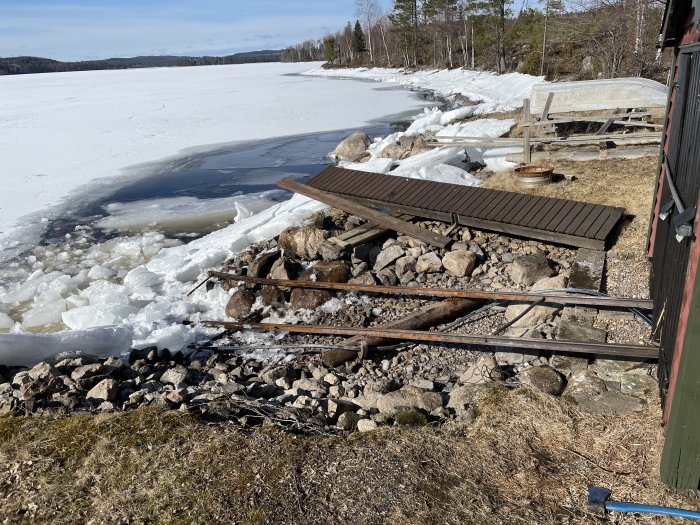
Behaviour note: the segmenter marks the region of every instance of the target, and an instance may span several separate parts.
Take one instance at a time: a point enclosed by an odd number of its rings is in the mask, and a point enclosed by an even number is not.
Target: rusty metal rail
[[[652,309],[653,301],[644,299],[572,295],[560,293],[504,292],[494,292],[475,289],[462,290],[460,289],[375,285],[371,286],[347,283],[332,283],[316,281],[306,281],[260,278],[215,271],[210,271],[209,276],[221,279],[264,285],[297,288],[349,291],[369,293],[422,296],[434,298],[453,298],[499,300],[515,302],[530,302],[543,298],[543,302],[550,304],[560,304],[620,308],[629,308]]]
[[[255,324],[235,322],[203,321],[204,326],[234,330],[281,331],[296,333],[347,336],[379,337],[386,339],[447,344],[492,346],[526,349],[537,351],[550,351],[556,353],[570,353],[604,355],[645,360],[656,360],[659,356],[658,347],[626,344],[608,344],[561,340],[517,338],[486,335],[457,334],[426,331],[339,326],[297,325],[278,323]]]

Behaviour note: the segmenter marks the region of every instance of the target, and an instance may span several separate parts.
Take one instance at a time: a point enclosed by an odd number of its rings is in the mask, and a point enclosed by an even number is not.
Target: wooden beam
[[[523,135],[524,135],[523,144],[523,155],[525,163],[529,164],[531,161],[530,128],[530,99],[523,99],[523,122],[525,125]]]
[[[337,283],[264,278],[233,274],[223,272],[211,271],[208,275],[221,279],[270,286],[343,291],[403,295],[423,296],[434,298],[489,299],[516,302],[529,302],[543,298],[545,303],[620,308],[634,308],[651,309],[654,301],[647,299],[625,298],[596,296],[574,295],[563,293],[551,293],[495,291],[486,291],[478,289],[465,289],[374,285],[365,285],[349,283]]]
[[[449,238],[408,222],[404,221],[382,212],[370,208],[341,196],[320,190],[285,178],[276,184],[280,187],[295,192],[331,205],[344,211],[361,217],[395,231],[409,236],[440,248],[446,248],[453,240]]]
[[[302,333],[326,335],[379,337],[393,340],[476,346],[473,350],[479,350],[478,346],[504,347],[524,349],[535,351],[549,351],[557,353],[573,353],[606,355],[637,360],[657,360],[659,352],[658,347],[627,344],[606,344],[572,341],[520,338],[484,335],[460,334],[411,330],[341,326],[299,325],[276,323],[254,324],[236,322],[202,321],[203,326],[239,331],[245,330],[266,331],[282,331],[292,333]]]

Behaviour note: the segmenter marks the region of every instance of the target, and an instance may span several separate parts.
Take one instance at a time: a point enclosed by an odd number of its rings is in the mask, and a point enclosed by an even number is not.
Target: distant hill
[[[155,67],[174,67],[208,65],[237,64],[263,62],[276,62],[281,60],[281,50],[262,50],[257,51],[238,53],[230,55],[217,57],[211,56],[196,57],[180,56],[142,56],[126,58],[112,58],[100,60],[65,62],[44,58],[27,56],[0,58],[0,75],[6,75],[74,71],[144,68]]]

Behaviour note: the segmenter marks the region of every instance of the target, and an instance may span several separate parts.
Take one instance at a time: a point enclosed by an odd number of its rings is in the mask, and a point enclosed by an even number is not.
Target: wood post
[[[531,161],[530,130],[530,99],[523,99],[523,122],[524,126],[523,131],[524,135],[523,154],[524,162],[529,165]]]

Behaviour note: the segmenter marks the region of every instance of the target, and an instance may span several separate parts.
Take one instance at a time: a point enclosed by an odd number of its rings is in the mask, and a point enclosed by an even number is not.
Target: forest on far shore
[[[281,58],[281,50],[264,50],[262,51],[245,52],[221,57],[208,56],[200,57],[174,56],[145,56],[129,58],[113,58],[102,60],[64,62],[46,58],[25,56],[16,57],[0,58],[0,75],[58,72],[121,69],[157,67],[172,67],[250,63],[261,62],[278,62]]]
[[[356,0],[356,20],[333,33],[286,48],[282,52],[282,61],[326,60],[328,67],[376,66],[417,68],[422,67],[483,69],[503,73],[514,71],[545,76],[549,79],[585,79],[636,76],[665,80],[668,64],[656,47],[664,6],[664,0],[524,0],[516,11],[514,0],[395,0],[391,12],[384,12],[377,0]]]

